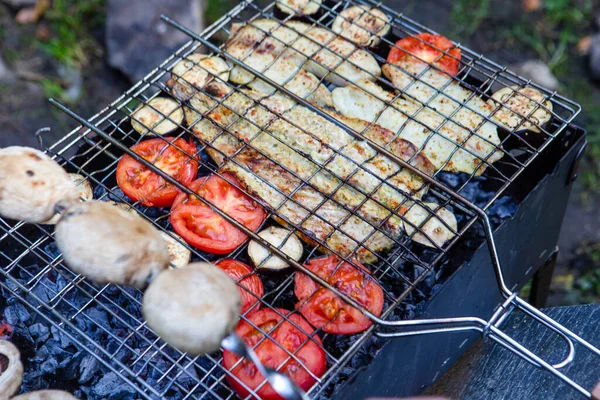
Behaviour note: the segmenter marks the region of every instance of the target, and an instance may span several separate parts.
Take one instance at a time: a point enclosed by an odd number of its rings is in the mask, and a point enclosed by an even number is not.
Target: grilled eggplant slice
[[[494,120],[511,132],[523,130],[528,130],[535,133],[541,133],[540,129],[551,120],[553,107],[551,101],[547,99],[545,95],[537,89],[530,87],[524,87],[514,86],[501,89],[494,93],[490,102],[495,109],[499,105],[499,109],[492,115]]]
[[[429,247],[442,247],[445,242],[453,238],[457,229],[457,221],[453,213],[447,209],[435,203],[423,203],[424,207],[415,203],[410,208],[404,216],[408,222],[405,222],[405,230],[412,240]]]
[[[297,236],[292,232],[288,230],[276,227],[270,227],[257,234],[262,238],[272,245],[278,248],[292,259],[298,261],[302,255],[303,251],[303,247]],[[262,269],[279,270],[287,268],[289,265],[286,261],[270,253],[272,252],[256,241],[252,240],[248,247],[248,254],[255,266]]]
[[[72,270],[98,283],[112,283],[142,288],[169,265],[169,255],[166,244],[159,231],[136,213],[125,211],[108,202],[90,201],[71,206],[63,215],[56,226],[55,235],[57,245],[62,252],[66,263]]]
[[[41,391],[36,391],[17,396],[12,398],[12,400],[79,400],[74,396],[68,392],[57,390],[39,390]]]
[[[67,173],[59,164],[44,153],[35,149],[17,146],[0,149],[0,215],[9,218],[34,223],[41,223],[52,217],[55,213],[56,208],[64,209],[78,201],[79,197],[77,188]]]
[[[161,135],[165,135],[178,128],[183,120],[184,114],[181,105],[174,99],[163,97],[155,97],[146,104],[140,104],[131,115],[131,125],[139,134],[151,136]]]
[[[7,399],[19,392],[22,383],[23,371],[23,366],[20,357],[20,353],[16,346],[6,340],[0,340],[0,399]]]
[[[306,16],[315,14],[319,9],[323,0],[277,0],[276,3],[278,9],[285,13],[290,15],[301,16]]]
[[[149,326],[168,343],[182,351],[195,355],[201,355],[218,350],[221,342],[236,326],[241,311],[241,297],[236,284],[229,276],[215,265],[203,262],[197,262],[180,269],[171,269],[160,274],[150,285],[143,296],[143,315]]]
[[[357,86],[350,86],[336,89],[332,92],[334,105],[337,111],[348,117],[376,123],[387,129],[399,134],[399,137],[413,143],[433,164],[436,170],[442,169],[446,171],[482,174],[488,164],[495,162],[504,154],[499,150],[500,140],[495,125],[488,122],[479,126],[484,119],[466,110],[463,119],[468,120],[467,125],[471,130],[476,130],[477,134],[447,119],[438,112],[428,108],[422,108],[419,103],[401,98],[384,90],[376,84],[367,80],[357,81]]]
[[[87,179],[81,175],[73,173],[69,173],[69,177],[76,186],[79,191],[79,195],[80,201],[89,201],[93,199],[93,191],[91,186]],[[42,223],[44,224],[49,225],[55,225],[60,218],[60,214],[55,214],[52,218]]]
[[[227,82],[229,78],[231,68],[226,61],[219,57],[215,56],[208,57],[207,55],[195,53],[189,55],[177,63],[171,70],[171,77],[173,84],[172,90],[175,97],[182,101],[187,100],[196,93],[218,77],[217,81]]]
[[[176,268],[182,268],[186,266],[189,262],[191,258],[191,251],[181,243],[185,243],[184,239],[175,233],[171,232],[167,233],[165,232],[161,232],[161,235],[165,241],[169,255],[170,261],[170,266]]]
[[[378,9],[369,7],[365,5],[359,5],[350,7],[342,11],[336,18],[333,23],[332,28],[334,32],[358,45],[368,47],[375,47],[381,42],[381,38],[385,36],[390,30],[389,20],[388,16]]]

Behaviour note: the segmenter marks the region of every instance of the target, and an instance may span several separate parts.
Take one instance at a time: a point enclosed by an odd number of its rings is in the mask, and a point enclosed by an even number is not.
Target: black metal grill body
[[[496,229],[495,234],[501,260],[505,266],[505,272],[510,288],[517,291],[523,286],[554,252],[572,186],[573,168],[577,166],[577,160],[585,143],[585,131],[576,127],[570,127],[563,140],[557,141],[531,167],[529,176],[520,178],[509,191],[522,201],[516,214]],[[362,399],[373,396],[389,397],[415,395],[421,392],[451,367],[456,361],[480,335],[473,332],[407,337],[390,341],[381,349],[372,362],[359,371],[331,397],[338,399]],[[487,247],[483,244],[476,250],[471,259],[456,270],[424,306],[420,313],[419,318],[440,318],[470,315],[488,319],[503,299],[497,291],[493,290],[496,282]],[[524,361],[523,368],[534,368]]]

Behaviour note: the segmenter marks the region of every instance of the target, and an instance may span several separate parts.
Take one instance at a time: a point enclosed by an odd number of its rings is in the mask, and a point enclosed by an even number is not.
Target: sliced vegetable
[[[163,97],[156,97],[146,103],[141,105],[131,114],[131,124],[134,129],[142,135],[148,134],[150,136],[165,135],[176,129],[181,125],[184,116],[183,109],[179,103],[174,99]]]
[[[224,259],[215,264],[243,287],[238,287],[242,301],[241,313],[243,314],[251,308],[255,311],[259,309],[261,305],[259,300],[264,294],[264,288],[261,280],[251,267],[239,261],[232,259]]]
[[[170,217],[170,221],[175,231],[193,246],[201,250],[216,254],[225,254],[234,250],[246,240],[247,235],[219,215],[195,196],[182,193],[174,201]],[[256,231],[266,216],[264,209],[245,194],[217,175],[211,175],[196,180],[190,184],[189,188],[215,206],[251,230]],[[237,182],[233,176],[227,174],[223,175],[230,181]]]
[[[206,89],[207,84],[215,80],[215,76],[219,77],[218,83],[224,84],[228,81],[230,66],[222,58],[215,56],[209,56],[195,53],[189,55],[177,63],[171,70],[171,75],[173,82],[173,92],[175,96],[183,101],[188,99],[202,89]]]
[[[348,304],[332,291],[319,285],[304,273],[296,272],[294,293],[299,300],[296,307],[313,326],[326,332],[338,334],[352,334],[361,332],[372,326],[372,321],[358,309]],[[304,266],[339,290],[355,300],[376,316],[380,316],[383,308],[384,300],[383,290],[370,275],[367,269],[359,264],[357,268],[345,262],[341,263],[340,259],[334,255],[309,260]]]
[[[453,238],[457,229],[457,220],[453,213],[447,209],[435,203],[423,203],[427,208],[415,203],[410,208],[404,216],[410,223],[405,222],[405,231],[414,241],[430,247],[442,246],[447,241]],[[427,218],[429,218],[425,224],[421,226]],[[419,232],[415,232],[418,227]],[[437,208],[440,209],[434,213]]]
[[[166,243],[169,254],[170,260],[170,266],[176,268],[182,268],[186,266],[189,262],[191,258],[191,251],[185,246],[181,242],[185,241],[180,236],[172,232],[167,233],[162,231],[161,234]]]
[[[81,175],[73,173],[68,173],[71,180],[76,186],[79,192],[80,201],[89,201],[93,199],[93,191],[91,186],[87,179]],[[53,217],[46,221],[42,222],[42,224],[53,225],[57,223],[60,218],[60,214],[55,214]]]
[[[375,47],[379,44],[381,40],[390,30],[389,19],[383,12],[376,8],[371,8],[365,5],[359,5],[350,7],[342,11],[335,19],[332,26],[333,31],[343,37],[359,45]]]
[[[318,336],[313,335],[314,329],[299,315],[283,309],[276,310],[283,315],[287,315],[287,320],[282,321],[282,317],[274,310],[264,308],[247,316],[251,323],[241,320],[236,329],[236,333],[251,347],[264,365],[287,375],[302,389],[306,391],[312,387],[316,381],[311,374],[319,378],[326,372],[326,356],[322,348],[322,343]],[[246,387],[256,392],[257,396],[264,400],[277,400],[282,399],[273,389],[269,383],[259,386],[265,382],[265,378],[251,361],[244,359],[234,368],[240,357],[229,351],[225,350],[223,354],[223,366],[232,372],[232,376],[228,374],[226,378],[230,386],[240,398],[245,398],[250,395]],[[254,327],[256,326],[269,335],[263,339],[264,334]],[[294,354],[295,358],[290,358],[289,354]],[[311,335],[310,339],[306,334]]]
[[[282,228],[274,227],[270,227],[257,234],[262,238],[279,249],[293,259],[298,261],[302,255],[303,251],[303,247],[299,238],[292,232]],[[256,267],[275,270],[283,269],[289,266],[288,262],[272,254],[272,252],[258,242],[253,240],[248,247],[248,252],[249,256]]]
[[[451,41],[444,36],[426,33],[406,37],[396,42],[395,46],[391,48],[387,60],[389,64],[401,64],[405,62],[424,63],[432,63],[445,72],[453,76],[458,73],[460,64],[461,52]]]
[[[23,366],[18,348],[10,342],[6,340],[0,340],[0,398],[5,399],[10,398],[19,392],[22,383],[23,373]]]
[[[124,155],[117,165],[116,176],[118,185],[128,197],[135,201],[140,201],[143,205],[151,207],[170,207],[180,190],[168,181],[128,155]],[[198,162],[189,156],[196,154],[196,148],[192,141],[188,142],[181,138],[159,138],[143,141],[131,147],[133,151],[184,185],[189,185],[198,174]],[[176,146],[184,151],[178,150]]]
[[[313,15],[319,10],[322,0],[277,0],[276,3],[277,7],[283,12],[290,15]]]
[[[182,351],[198,356],[218,350],[222,339],[234,329],[239,317],[241,301],[237,286],[225,273],[214,265],[204,262],[197,262],[180,269],[170,269],[159,275],[144,293],[142,307],[143,315],[149,326],[165,341]]]
[[[553,107],[551,102],[543,93],[536,89],[531,87],[525,87],[513,86],[503,88],[494,93],[490,101],[494,107],[500,105],[499,109],[493,114],[493,119],[512,132],[516,130],[529,130],[535,133],[541,132],[539,129],[551,120]]]

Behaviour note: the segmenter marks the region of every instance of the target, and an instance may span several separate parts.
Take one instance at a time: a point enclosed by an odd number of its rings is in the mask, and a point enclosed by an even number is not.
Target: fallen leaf
[[[589,54],[590,49],[592,40],[592,36],[585,36],[587,37],[583,37],[578,43],[577,46],[577,50],[581,55],[585,55]]]
[[[43,16],[50,6],[50,0],[37,0],[34,7],[25,8],[20,10],[17,14],[15,18],[16,22],[20,24],[33,24],[38,22],[42,16]]]
[[[522,5],[523,9],[527,12],[532,12],[537,10],[540,9],[541,5],[541,1],[539,0],[522,0]]]

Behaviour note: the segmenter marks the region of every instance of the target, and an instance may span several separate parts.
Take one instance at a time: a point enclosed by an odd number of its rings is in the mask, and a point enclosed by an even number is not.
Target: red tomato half
[[[400,64],[404,61],[413,62],[422,62],[433,63],[442,70],[453,76],[458,73],[460,63],[461,53],[460,49],[455,47],[451,41],[443,36],[426,33],[422,33],[415,36],[406,37],[397,41],[395,46],[391,49],[386,62],[393,64]],[[440,50],[448,53],[444,55]]]
[[[294,292],[299,301],[296,307],[312,325],[326,332],[338,334],[352,334],[362,332],[372,325],[372,321],[358,309],[351,306],[330,290],[319,285],[308,276],[300,272],[296,272]],[[328,282],[333,286],[355,300],[376,316],[380,316],[383,308],[384,300],[383,290],[370,275],[367,269],[359,264],[360,269],[345,262],[337,268],[341,260],[334,255],[309,260],[305,265],[308,269]]]
[[[305,332],[311,335],[314,330],[300,315],[294,314],[287,316],[290,322],[284,321],[274,329],[283,318],[273,310],[264,308],[247,316],[252,323],[268,333],[268,337],[255,348],[253,347],[265,336],[248,322],[241,320],[236,328],[236,332],[248,345],[252,347],[265,366],[275,369],[289,376],[302,390],[308,390],[316,381],[308,371],[319,378],[326,372],[326,356],[322,348],[322,343],[316,335],[309,339],[302,331],[295,327],[292,323],[301,328]],[[226,349],[223,353],[223,366],[232,372],[233,376],[227,375],[227,380],[231,388],[242,398],[248,397],[249,393],[242,385],[240,381],[253,390],[265,381],[264,377],[252,362],[246,359],[234,368],[233,367],[240,358]],[[262,400],[277,400],[282,399],[267,382],[256,393]],[[302,364],[291,358],[282,367],[281,365],[289,358],[289,354],[280,345],[301,360]],[[289,310],[277,309],[283,315],[289,315]]]
[[[169,207],[180,192],[176,187],[166,181],[162,177],[128,155],[124,155],[118,163],[116,171],[116,177],[118,185],[128,197],[135,201],[140,201],[143,205],[151,207]],[[189,185],[198,173],[198,163],[184,153],[195,155],[196,149],[192,141],[187,142],[182,138],[177,139],[168,137],[163,139],[159,138],[143,141],[131,147],[133,151],[184,185]],[[169,142],[180,148],[183,152],[172,146]]]
[[[175,231],[190,244],[201,250],[216,254],[225,254],[234,250],[246,240],[247,235],[223,218],[195,196],[182,193],[174,201],[170,216],[170,221]],[[212,175],[195,180],[189,185],[190,189],[206,200],[253,231],[257,230],[266,215],[264,209],[245,194],[217,175]],[[226,174],[227,179],[232,182],[236,182],[235,177]]]
[[[242,301],[242,314],[249,310],[252,306],[256,305],[253,309],[254,312],[260,308],[260,303],[259,299],[264,295],[264,288],[261,280],[253,270],[251,267],[239,261],[231,259],[224,259],[215,264],[243,287],[238,287]]]

